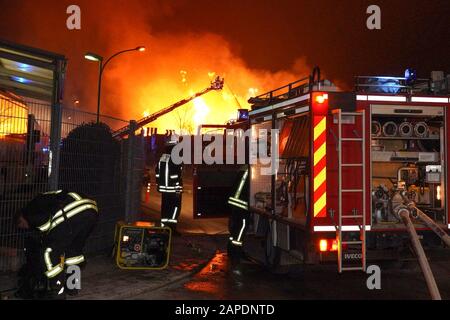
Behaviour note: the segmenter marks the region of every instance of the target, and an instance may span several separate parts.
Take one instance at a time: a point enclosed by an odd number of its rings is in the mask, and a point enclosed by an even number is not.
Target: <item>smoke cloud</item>
[[[148,49],[144,52],[128,52],[112,60],[104,71],[102,90],[102,113],[125,119],[137,119],[207,87],[216,74],[226,79],[223,91],[209,93],[179,110],[165,116],[151,125],[163,129],[183,129],[192,131],[194,126],[200,123],[223,123],[233,117],[237,108],[248,108],[247,100],[250,96],[260,94],[308,74],[310,69],[303,58],[298,58],[289,70],[272,71],[250,68],[223,36],[206,31],[192,33],[187,26],[185,32],[172,33],[152,30],[152,18],[164,16],[175,19],[171,14],[174,5],[165,1],[142,1],[138,0],[120,1],[27,1],[21,0],[13,2],[1,0],[0,38],[63,54],[68,58],[68,65],[64,101],[65,105],[74,107],[74,100],[80,100],[79,108],[90,111],[96,111],[97,80],[98,72],[97,65],[82,58],[86,51],[94,52],[106,58],[118,51],[143,45]],[[81,9],[81,30],[67,30],[66,25],[66,7],[76,3]]]

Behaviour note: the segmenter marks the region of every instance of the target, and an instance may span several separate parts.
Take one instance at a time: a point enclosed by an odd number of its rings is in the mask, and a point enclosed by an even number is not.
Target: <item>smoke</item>
[[[238,107],[248,108],[247,100],[251,95],[260,94],[308,74],[310,69],[302,58],[298,59],[289,70],[274,72],[253,69],[233,50],[233,46],[221,35],[208,32],[191,32],[186,24],[186,32],[169,33],[152,31],[152,18],[166,16],[170,19],[177,19],[171,13],[174,5],[165,1],[89,1],[85,0],[69,1],[21,1],[2,5],[0,24],[0,37],[16,42],[63,54],[69,59],[64,100],[65,105],[73,107],[75,99],[80,101],[80,108],[91,111],[96,111],[97,80],[98,72],[97,64],[83,59],[84,52],[96,52],[106,58],[118,51],[143,45],[148,49],[144,52],[129,52],[114,58],[106,67],[102,81],[102,113],[125,119],[137,119],[207,87],[214,76],[219,75],[225,78],[225,88],[220,92],[211,92],[180,110],[165,116],[151,125],[163,129],[180,129],[184,118],[194,119],[193,122],[222,123],[230,119]],[[70,31],[66,27],[66,9],[71,3],[81,7],[81,30]]]

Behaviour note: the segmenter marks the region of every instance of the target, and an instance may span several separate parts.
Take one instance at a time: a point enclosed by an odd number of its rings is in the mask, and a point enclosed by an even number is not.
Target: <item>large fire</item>
[[[185,134],[189,134],[196,133],[198,127],[202,124],[223,124],[228,121],[236,119],[237,109],[249,107],[247,101],[249,97],[253,96],[259,91],[254,88],[249,88],[247,93],[244,97],[236,95],[230,88],[227,83],[221,91],[213,91],[195,99],[181,107],[154,123],[149,124],[148,127],[156,127],[169,130],[170,129],[174,130],[178,133]],[[184,96],[192,96],[197,92],[190,88],[187,71],[181,69],[180,73],[181,77],[180,81],[182,85],[186,87],[187,92]],[[208,72],[204,78],[212,81],[216,76],[216,72]],[[150,109],[145,109],[141,116],[146,117],[151,114]],[[205,86],[209,83],[205,80]],[[199,87],[197,90],[204,89]]]
[[[27,118],[28,114],[26,105],[18,101],[11,100],[11,99],[1,94],[0,95],[0,139],[8,135],[13,134],[22,134],[26,133],[27,129]]]
[[[127,119],[137,119],[174,103],[206,88],[215,77],[219,76],[225,78],[225,84],[222,90],[210,92],[149,124],[150,127],[157,127],[159,131],[172,130],[183,133],[195,133],[199,124],[223,124],[236,117],[237,109],[250,107],[247,100],[251,97],[299,78],[310,72],[303,59],[299,59],[293,63],[292,69],[275,72],[252,69],[232,48],[229,42],[221,36],[207,32],[171,34],[155,34],[148,31],[150,23],[138,15],[133,20],[133,25],[115,26],[121,29],[128,28],[133,29],[125,35],[128,46],[144,45],[149,49],[144,53],[136,53],[127,57],[123,56],[121,62],[116,61],[113,68],[105,72],[105,89],[110,93],[116,90],[120,92],[106,99],[110,107],[110,112],[117,112],[120,117]],[[134,13],[142,11],[138,9]]]
[[[158,69],[159,77],[151,72],[143,79],[136,89],[132,90],[137,102],[133,107],[132,112],[139,111],[132,116],[146,116],[155,111],[187,97],[208,87],[210,82],[217,75],[225,77],[225,84],[222,90],[209,92],[147,126],[156,127],[161,131],[173,129],[180,133],[195,133],[199,124],[223,124],[230,120],[235,119],[238,108],[249,108],[248,99],[300,77],[306,73],[306,69],[298,68],[301,63],[297,63],[297,73],[293,73],[284,71],[273,73],[266,71],[249,69],[242,60],[232,54],[225,40],[215,35],[208,34],[191,40],[185,39],[173,53],[160,58],[154,53],[156,61],[164,61],[165,69]],[[198,50],[206,44],[208,49]],[[180,66],[180,70],[174,70],[176,66]],[[151,55],[147,59],[152,60]],[[216,71],[210,71],[213,67]]]
[[[63,3],[46,0],[42,0],[41,6],[45,19],[41,14],[20,15],[11,8],[8,16],[14,16],[15,20],[10,22],[17,28],[10,40],[64,54],[69,59],[65,86],[64,103],[71,107],[74,100],[80,100],[79,107],[95,113],[96,107],[97,81],[97,65],[83,58],[85,51],[95,52],[106,58],[121,50],[142,45],[146,47],[146,52],[130,52],[114,58],[103,73],[101,113],[128,120],[141,118],[182,99],[209,86],[211,79],[218,75],[225,78],[225,85],[222,90],[210,92],[148,125],[157,128],[159,133],[169,129],[185,132],[194,132],[200,123],[222,124],[234,117],[238,108],[248,108],[247,98],[264,92],[301,77],[308,73],[309,69],[303,59],[294,60],[291,70],[283,70],[276,72],[250,68],[248,62],[241,59],[239,52],[223,36],[206,31],[169,33],[152,31],[152,21],[155,16],[170,15],[170,6],[167,2],[130,0],[125,2],[110,1],[102,2],[101,14],[92,1],[84,0],[76,1],[82,11],[82,26],[80,31],[71,31],[65,28],[64,22],[67,17]],[[20,11],[34,12],[35,2],[22,2]]]

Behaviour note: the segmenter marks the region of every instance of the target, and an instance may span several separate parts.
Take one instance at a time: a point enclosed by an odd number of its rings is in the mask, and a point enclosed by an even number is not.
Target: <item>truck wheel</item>
[[[281,254],[281,250],[279,247],[275,246],[275,244],[273,236],[273,221],[270,221],[267,228],[266,232],[265,251],[265,259],[266,265],[270,270],[274,271],[279,267],[280,263]]]

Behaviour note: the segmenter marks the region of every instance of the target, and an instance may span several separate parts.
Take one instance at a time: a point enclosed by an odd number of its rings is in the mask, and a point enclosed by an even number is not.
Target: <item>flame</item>
[[[8,98],[0,94],[0,138],[4,137],[10,134],[23,134],[27,132],[27,121],[28,113],[27,106],[20,102],[11,100]]]
[[[210,81],[217,75],[225,78],[225,87],[220,91],[212,91],[150,124],[161,132],[168,130],[179,130],[193,131],[192,127],[202,122],[210,124],[224,124],[238,108],[249,108],[248,98],[293,81],[309,73],[311,69],[302,57],[293,61],[287,69],[275,71],[256,69],[235,50],[235,43],[231,43],[222,35],[206,30],[196,30],[194,34],[188,26],[177,31],[163,31],[155,27],[161,17],[169,17],[172,11],[172,5],[165,2],[132,0],[124,2],[108,1],[102,3],[102,14],[112,23],[107,23],[93,14],[85,14],[82,19],[84,27],[81,32],[74,32],[59,26],[64,12],[50,0],[43,0],[46,24],[41,23],[43,16],[35,13],[33,2],[3,8],[10,19],[0,20],[0,24],[7,26],[14,25],[14,29],[3,28],[8,40],[63,54],[69,60],[64,95],[65,99],[75,97],[83,102],[76,108],[96,112],[97,66],[82,58],[87,49],[106,58],[121,50],[142,45],[149,49],[144,52],[130,52],[119,56],[111,61],[102,78],[102,113],[127,120],[141,118],[143,114],[151,114],[188,96],[190,91],[197,92],[209,86]],[[83,12],[93,12],[95,4],[88,0],[77,0]],[[65,105],[73,105],[73,101],[64,100]],[[21,15],[22,11],[32,13],[28,15]],[[27,32],[31,25],[34,32]]]
[[[193,122],[195,126],[195,129],[200,125],[206,121],[207,116],[210,111],[210,109],[203,99],[203,98],[199,97],[193,100],[194,108],[195,112],[193,118]]]
[[[183,70],[180,70],[181,80],[181,81],[183,84],[187,84],[187,72]]]
[[[257,96],[259,91],[257,88],[249,88],[248,91],[248,95],[249,99],[251,97]]]
[[[195,133],[198,125],[203,124],[224,124],[236,117],[237,108],[251,108],[247,101],[251,97],[278,87],[301,77],[309,71],[304,62],[296,63],[295,72],[287,71],[272,72],[263,70],[250,69],[243,60],[232,52],[229,44],[220,36],[206,33],[193,35],[164,35],[152,37],[153,45],[149,44],[152,49],[149,55],[143,54],[122,62],[116,65],[116,69],[110,71],[110,77],[115,74],[114,79],[106,79],[103,83],[112,85],[118,82],[122,84],[117,100],[108,105],[121,105],[119,112],[121,117],[127,119],[139,118],[144,110],[152,113],[209,87],[211,81],[218,75],[225,78],[225,84],[223,89],[209,92],[149,124],[149,126],[158,128],[158,133],[167,130],[174,130],[178,133]]]

